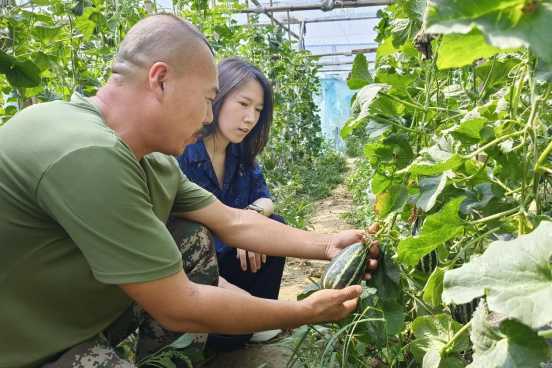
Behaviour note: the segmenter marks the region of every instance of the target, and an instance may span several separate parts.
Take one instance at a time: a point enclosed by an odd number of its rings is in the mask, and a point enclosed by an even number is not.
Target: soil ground
[[[215,358],[204,365],[205,368],[256,368],[261,366],[268,368],[282,368],[286,366],[290,356],[290,351],[281,347],[264,344],[249,344],[244,348],[231,353],[218,353]],[[319,233],[333,233],[352,228],[352,226],[346,223],[342,218],[343,214],[352,210],[353,205],[352,198],[343,184],[332,191],[330,197],[318,201],[314,203],[315,212],[312,221],[313,231]],[[316,261],[293,258],[287,258],[279,296],[280,300],[294,301],[298,295],[310,284],[309,277],[318,279],[328,263],[327,261]],[[350,171],[354,163],[353,159],[348,159],[348,166]]]

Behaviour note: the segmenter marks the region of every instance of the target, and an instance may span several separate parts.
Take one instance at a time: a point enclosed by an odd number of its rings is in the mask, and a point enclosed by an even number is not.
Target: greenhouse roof
[[[290,37],[299,46],[297,37],[301,32],[302,23],[304,20],[303,41],[304,49],[316,55],[323,54],[319,61],[321,68],[321,73],[328,75],[334,74],[344,78],[350,72],[355,54],[362,51],[369,61],[375,61],[375,54],[374,50],[377,46],[374,40],[377,34],[373,29],[379,21],[376,16],[378,10],[383,10],[385,5],[376,6],[346,7],[354,5],[355,1],[336,2],[333,9],[329,11],[315,10],[298,10],[270,12],[270,7],[291,7],[296,8],[305,5],[316,5],[322,3],[318,0],[241,0],[249,9],[254,8],[258,9],[263,8],[285,27],[289,26],[291,32]],[[259,13],[259,24],[268,25],[272,22],[267,14]],[[172,7],[172,0],[156,0],[157,5],[168,9]],[[235,19],[243,23],[247,22],[247,14],[235,14]],[[368,3],[364,0],[361,0],[356,3]],[[371,1],[372,4],[378,1]]]

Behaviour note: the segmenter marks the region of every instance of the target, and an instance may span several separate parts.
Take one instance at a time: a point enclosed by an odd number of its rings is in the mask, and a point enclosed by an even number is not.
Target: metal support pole
[[[300,31],[300,37],[298,47],[299,52],[304,50],[304,36],[306,24],[304,20],[301,24]],[[288,17],[288,21],[289,23],[289,19]]]
[[[287,22],[288,36],[288,40],[291,41],[290,28],[290,23],[289,14],[289,10],[287,13]],[[300,37],[301,39],[301,36]]]
[[[275,19],[273,15],[269,13],[267,13],[266,16],[268,16],[271,20],[272,21],[286,30],[290,34],[297,39],[299,39],[299,36],[293,32],[287,27],[279,21],[276,19]],[[258,7],[260,7],[260,2],[259,4],[258,0],[250,0]]]
[[[273,5],[273,0],[270,0],[269,2],[269,6],[272,7]],[[274,18],[271,17],[271,25],[274,25]]]
[[[337,56],[344,55],[349,56],[360,53],[372,53],[377,52],[377,48],[368,48],[364,49],[359,49],[350,51],[338,52],[327,53],[315,54],[300,55],[300,57],[318,57]]]
[[[323,8],[321,3],[315,3],[311,4],[296,5],[280,6],[262,7],[258,4],[257,8],[248,8],[237,11],[237,12],[242,13],[264,13],[285,12],[292,11],[315,10]],[[342,8],[373,7],[374,6],[387,6],[393,4],[393,1],[369,0],[358,0],[356,1],[336,1],[333,9]]]
[[[299,24],[303,22],[310,23],[334,22],[337,21],[354,21],[359,20],[376,19],[380,19],[375,16],[364,16],[360,17],[355,17],[333,18],[318,18],[299,20],[291,18],[290,23],[293,24]],[[258,23],[254,25],[257,26],[267,26],[271,24],[269,23]]]

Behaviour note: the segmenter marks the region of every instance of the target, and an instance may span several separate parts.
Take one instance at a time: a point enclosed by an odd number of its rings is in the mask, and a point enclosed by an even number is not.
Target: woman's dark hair
[[[255,80],[260,84],[264,92],[263,108],[260,114],[259,120],[255,126],[243,140],[243,153],[246,163],[253,165],[256,156],[261,153],[268,141],[270,129],[273,119],[273,107],[274,107],[272,86],[260,70],[254,65],[248,62],[234,58],[228,58],[221,60],[218,64],[218,69],[219,91],[212,103],[213,116],[214,118],[212,123],[205,126],[203,134],[204,138],[215,133],[218,125],[218,118],[220,111],[228,96],[235,91],[239,90],[250,81]]]

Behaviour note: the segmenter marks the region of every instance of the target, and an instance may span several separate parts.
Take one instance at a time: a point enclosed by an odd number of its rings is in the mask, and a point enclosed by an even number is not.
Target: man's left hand
[[[334,235],[326,251],[327,258],[331,260],[341,251],[349,245],[360,242],[365,232],[360,230],[347,230]],[[366,270],[374,270],[377,266],[377,260],[379,256],[379,250],[378,246],[379,242],[375,241],[372,244],[369,252]],[[370,234],[377,232],[380,223],[375,223],[369,227],[368,232]],[[369,274],[365,274],[363,278],[365,280],[369,280],[372,276]]]

